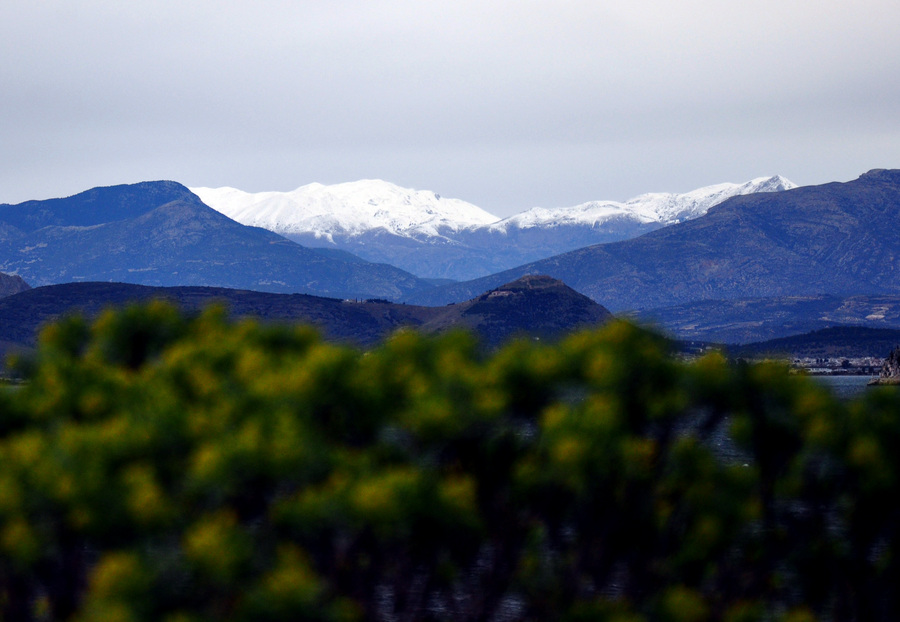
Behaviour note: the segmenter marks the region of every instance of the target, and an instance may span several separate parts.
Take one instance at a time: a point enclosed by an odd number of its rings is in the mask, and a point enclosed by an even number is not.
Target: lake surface
[[[867,383],[877,376],[854,376],[810,376],[816,381],[828,387],[833,392],[835,396],[841,399],[853,399],[862,395],[867,389]]]

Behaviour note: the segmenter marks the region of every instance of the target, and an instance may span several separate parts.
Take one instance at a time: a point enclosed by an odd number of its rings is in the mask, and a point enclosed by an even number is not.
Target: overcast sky
[[[146,1],[2,0],[0,8],[0,203],[70,195],[93,186],[172,178],[190,186],[232,186],[249,191],[290,190],[309,182],[335,183],[373,177],[466,200],[502,217],[535,206],[566,206],[596,199],[623,199],[650,191],[684,191],[714,183],[781,174],[802,185],[853,179],[870,168],[900,168],[900,3],[896,0],[744,0],[654,0],[606,1],[452,0]]]

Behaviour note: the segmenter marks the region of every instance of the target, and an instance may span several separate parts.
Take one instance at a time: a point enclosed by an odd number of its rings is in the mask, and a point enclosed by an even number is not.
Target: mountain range
[[[857,295],[844,297],[824,295],[818,295],[726,300],[713,300],[697,301],[671,307],[649,309],[629,316],[641,324],[660,327],[670,334],[680,339],[735,344],[740,344],[781,338],[816,331],[835,326],[866,327],[873,329],[900,329],[900,296],[874,295]]]
[[[774,192],[797,187],[781,176],[755,179],[742,184],[723,183],[680,194],[651,192],[623,202],[593,201],[572,207],[547,209],[537,207],[502,220],[471,204],[427,191],[409,190],[384,181],[368,180],[332,185],[310,184],[289,192],[250,193],[227,187],[190,189],[208,205],[242,224],[266,228],[307,246],[342,249],[371,261],[389,263],[422,277],[468,280],[593,244],[631,238],[668,225],[704,215],[709,208],[732,196],[761,192]]]
[[[705,300],[826,295],[900,295],[900,235],[900,170],[872,170],[853,181],[731,197],[708,211],[704,216],[665,227],[630,240],[590,246],[474,280],[442,286],[411,295],[407,300],[420,304],[442,304],[470,298],[474,294],[527,274],[547,274],[564,282],[615,311],[661,308]]]
[[[361,233],[397,243],[390,252],[421,258],[422,265],[454,248],[463,262],[481,260],[453,236],[480,235],[509,243],[486,244],[481,252],[501,257],[510,247],[519,253],[533,251],[521,235],[551,236],[591,224],[602,227],[626,219],[636,226],[661,227],[632,239],[586,246],[468,281],[437,284],[390,265],[370,262],[330,243],[326,248],[308,248],[262,228],[243,225],[206,205],[198,196],[177,182],[153,182],[93,189],[71,197],[0,206],[0,272],[0,296],[49,284],[102,281],[162,287],[213,287],[318,296],[338,301],[378,299],[385,326],[424,305],[441,306],[447,321],[436,311],[408,321],[422,328],[464,324],[471,319],[491,341],[490,325],[554,319],[528,316],[527,307],[501,304],[515,292],[501,288],[524,277],[547,274],[607,308],[657,325],[678,338],[742,343],[780,337],[839,324],[888,329],[900,324],[900,237],[900,171],[875,169],[850,182],[791,188],[783,178],[770,178],[739,186],[726,184],[681,195],[643,195],[630,203],[631,217],[603,203],[564,210],[532,210],[508,219],[478,224],[493,217],[469,204],[461,205],[433,194],[389,189],[366,200],[379,227],[360,226]],[[480,309],[486,292],[494,292],[486,315],[476,311],[454,318],[462,307]],[[560,326],[579,324],[562,305],[555,310]],[[392,215],[388,207],[398,196],[408,209]],[[343,314],[344,322],[368,325],[359,315]]]
[[[346,252],[306,248],[264,229],[244,226],[209,208],[184,186],[170,180],[91,189],[71,197],[0,206],[0,271],[17,275],[33,286],[79,281],[112,281],[160,286],[205,285],[350,298],[398,298],[431,284],[395,267],[367,262]]]

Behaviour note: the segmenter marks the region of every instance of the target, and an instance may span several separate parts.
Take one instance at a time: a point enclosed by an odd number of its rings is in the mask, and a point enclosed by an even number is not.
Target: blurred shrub
[[[219,310],[188,319],[161,303],[106,314],[92,326],[71,318],[45,330],[24,387],[0,391],[0,612],[5,620],[675,620],[897,620],[899,575],[900,401],[895,393],[873,391],[860,403],[841,404],[816,385],[773,365],[731,367],[715,354],[689,365],[670,358],[662,339],[622,322],[548,346],[520,340],[487,357],[461,333],[431,339],[404,331],[370,352],[324,343],[311,329],[228,322]]]

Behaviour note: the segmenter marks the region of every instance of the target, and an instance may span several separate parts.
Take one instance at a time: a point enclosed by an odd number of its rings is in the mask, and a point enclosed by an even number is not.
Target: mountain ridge
[[[753,357],[829,358],[872,357],[881,358],[885,357],[900,344],[900,329],[878,328],[859,326],[835,325],[809,332],[758,342],[728,346],[727,350],[730,356]]]
[[[381,180],[360,180],[328,186],[318,183],[307,184],[292,191],[249,193],[233,188],[190,188],[207,205],[243,224],[261,227],[280,234],[309,234],[331,241],[335,235],[358,235],[370,230],[381,229],[393,234],[412,238],[443,237],[443,233],[454,232],[464,228],[495,222],[498,218],[476,206],[458,199],[445,198],[431,191],[407,189]]]
[[[771,177],[758,177],[742,184],[725,183],[706,186],[684,193],[645,193],[622,202],[610,201],[591,201],[571,207],[553,208],[533,208],[497,222],[489,227],[493,229],[507,230],[511,224],[521,229],[543,226],[559,226],[565,224],[576,224],[597,226],[608,220],[616,218],[628,218],[642,224],[656,224],[666,226],[704,215],[711,207],[733,196],[763,192],[775,192],[796,188],[797,185],[777,174]]]
[[[390,263],[422,277],[467,280],[592,244],[629,238],[698,215],[731,196],[753,192],[772,192],[792,188],[796,185],[780,176],[758,178],[742,184],[724,183],[701,188],[685,193],[648,193],[623,202],[593,201],[572,207],[532,209],[502,220],[471,204],[426,191],[409,190],[380,180],[365,180],[330,186],[311,184],[287,193],[272,192],[248,193],[231,188],[192,188],[205,203],[242,223],[269,229],[307,246],[324,246],[343,249],[375,262]]]
[[[542,338],[557,338],[574,329],[602,324],[613,317],[606,309],[557,281],[544,277],[526,277],[486,293],[471,301],[445,307],[423,307],[380,300],[357,301],[300,294],[285,294],[216,287],[179,286],[161,287],[121,283],[90,282],[43,286],[0,299],[0,353],[13,350],[28,350],[34,346],[37,331],[42,326],[67,314],[79,313],[90,319],[97,317],[104,309],[155,300],[165,300],[188,312],[196,312],[212,304],[223,304],[233,318],[250,317],[266,321],[312,324],[328,339],[366,346],[375,344],[400,328],[415,328],[426,333],[436,333],[457,328],[467,329],[479,335],[485,346],[497,346],[518,334]]]
[[[207,206],[184,186],[170,180],[90,189],[71,197],[0,206],[0,271],[17,274],[35,286],[75,281],[116,281],[150,285],[193,285],[226,286],[267,291],[300,292],[339,297],[374,297],[397,298],[418,288],[430,288],[431,285],[393,266],[380,265],[300,246],[272,232],[242,225]]]
[[[631,319],[657,328],[677,339],[710,341],[735,344],[741,344],[783,338],[835,326],[852,326],[876,329],[900,329],[900,295],[857,295],[845,296],[819,295],[699,301],[671,307],[652,309],[631,315]]]
[[[612,311],[651,309],[707,300],[827,294],[841,296],[864,294],[900,295],[900,273],[895,269],[900,253],[900,241],[894,233],[900,228],[900,170],[876,169],[849,182],[800,187],[780,192],[735,196],[709,209],[706,215],[656,230],[634,239],[586,247],[481,278],[412,295],[408,301],[420,304],[442,304],[470,298],[473,294],[526,274],[539,273],[558,278],[594,300],[600,300]]]

